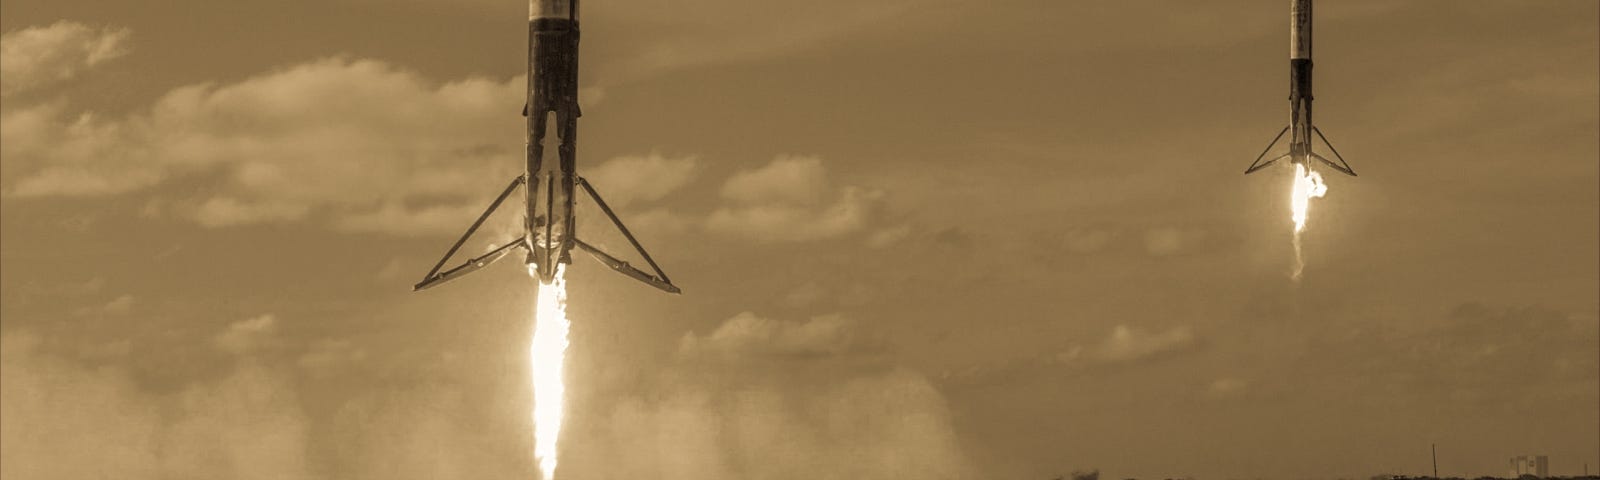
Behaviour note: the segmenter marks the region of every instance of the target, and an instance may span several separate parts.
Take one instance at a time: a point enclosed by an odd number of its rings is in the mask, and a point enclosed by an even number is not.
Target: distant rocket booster
[[[525,262],[542,283],[551,283],[560,265],[571,263],[570,251],[576,246],[614,270],[668,292],[680,292],[590,184],[576,173],[577,122],[581,114],[578,102],[578,66],[579,20],[577,0],[529,0],[529,40],[526,102],[522,112],[526,119],[526,171],[512,181],[414,289],[421,290],[449,281],[484,267],[509,254],[512,248],[526,249]],[[450,258],[500,204],[520,186],[526,185],[524,236],[448,270],[440,271]],[[574,205],[579,187],[588,195],[653,269],[653,274],[641,270],[578,239],[575,234]],[[558,140],[554,158],[547,158],[546,140],[551,136]]]
[[[1291,0],[1290,19],[1290,85],[1291,121],[1246,170],[1247,175],[1287,157],[1292,164],[1308,165],[1309,160],[1314,159],[1344,174],[1355,176],[1354,172],[1312,122],[1312,69],[1312,0]],[[1262,162],[1265,157],[1282,138],[1285,133],[1290,133],[1289,152]],[[1312,134],[1322,141],[1335,156],[1337,163],[1314,152],[1312,146]]]

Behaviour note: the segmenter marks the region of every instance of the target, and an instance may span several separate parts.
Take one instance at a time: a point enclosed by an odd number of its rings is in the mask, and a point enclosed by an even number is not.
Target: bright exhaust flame
[[[535,315],[535,329],[530,350],[530,367],[535,399],[533,418],[535,430],[535,455],[544,480],[552,480],[557,463],[557,444],[563,420],[565,387],[563,374],[565,352],[568,346],[569,322],[565,315],[566,295],[563,267],[558,266],[553,282],[538,287]],[[537,277],[535,267],[530,265],[530,273]]]
[[[1295,174],[1291,197],[1291,208],[1294,225],[1293,243],[1295,254],[1295,261],[1292,278],[1297,281],[1301,276],[1304,266],[1301,248],[1301,234],[1305,227],[1309,211],[1310,199],[1323,197],[1327,191],[1327,186],[1323,183],[1321,175],[1310,169],[1302,163],[1295,163]]]

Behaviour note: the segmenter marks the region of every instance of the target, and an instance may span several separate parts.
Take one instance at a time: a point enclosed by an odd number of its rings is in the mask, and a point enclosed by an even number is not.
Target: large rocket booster
[[[577,73],[579,32],[576,6],[572,0],[531,0],[529,15],[529,46],[527,98],[523,111],[526,121],[526,176],[530,184],[526,200],[529,247],[526,262],[544,283],[553,277],[557,265],[570,263],[570,246],[574,223],[575,164],[577,119],[581,114],[577,101]],[[552,129],[558,141],[556,164],[545,165],[545,141]]]
[[[1333,169],[1352,176],[1356,175],[1312,121],[1312,69],[1312,0],[1291,0],[1290,17],[1290,85],[1291,121],[1246,170],[1247,175],[1287,157],[1292,164],[1307,165],[1312,158]],[[1283,137],[1286,132],[1290,134],[1289,152],[1262,162],[1265,157]],[[1335,156],[1337,163],[1313,151],[1313,133]]]
[[[680,292],[590,184],[576,172],[577,121],[581,114],[578,102],[578,73],[579,13],[577,0],[530,0],[527,93],[522,113],[526,118],[526,171],[513,180],[413,289],[421,290],[458,278],[507,256],[514,247],[526,250],[525,264],[543,284],[553,281],[559,266],[571,263],[571,250],[576,247],[618,272],[668,292]],[[520,186],[526,186],[523,236],[448,270],[440,271],[462,245],[503,202]],[[575,231],[575,201],[580,188],[587,194],[652,268],[653,273],[645,272],[577,238]]]

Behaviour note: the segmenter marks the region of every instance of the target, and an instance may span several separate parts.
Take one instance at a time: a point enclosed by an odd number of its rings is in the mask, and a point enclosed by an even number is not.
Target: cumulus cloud
[[[0,75],[4,80],[0,85],[0,95],[9,95],[68,80],[85,70],[107,61],[126,55],[130,49],[128,42],[131,32],[124,28],[94,27],[77,22],[62,20],[48,26],[29,27],[0,35]]]
[[[123,294],[101,305],[91,305],[80,307],[73,311],[78,315],[125,315],[132,311],[136,304],[136,297],[131,294]]]
[[[1091,345],[1076,345],[1064,352],[1057,355],[1056,360],[1067,365],[1112,364],[1129,363],[1154,358],[1188,349],[1196,346],[1196,337],[1188,326],[1180,326],[1159,332],[1149,332],[1124,325],[1117,325],[1105,339]]]
[[[614,158],[584,172],[584,176],[601,192],[609,205],[615,208],[624,208],[638,201],[656,201],[678,190],[693,180],[699,170],[699,158],[693,155],[671,158],[653,152],[647,155],[633,155]]]
[[[62,101],[37,102],[0,109],[0,157],[0,195],[16,198],[117,195],[132,192],[154,192],[143,211],[150,216],[184,219],[209,228],[314,221],[340,231],[397,235],[447,235],[456,232],[497,193],[497,179],[516,176],[521,132],[515,115],[524,81],[475,77],[441,83],[384,62],[344,58],[325,58],[268,72],[231,83],[202,83],[175,88],[148,107],[117,115],[75,110]],[[677,231],[698,224],[710,231],[762,241],[803,241],[832,238],[868,230],[883,193],[859,187],[831,185],[820,157],[780,156],[764,167],[736,173],[722,185],[723,204],[708,213],[686,214],[659,207],[626,213],[641,231]],[[618,209],[657,201],[693,182],[701,168],[697,156],[669,157],[656,153],[615,158],[585,173]],[[867,243],[883,247],[905,237],[906,228],[878,228]],[[200,178],[217,187],[202,193],[160,188],[176,181]],[[603,98],[604,89],[588,87],[589,103]],[[102,52],[94,55],[98,62],[112,54]]]
[[[135,304],[135,297],[130,294],[123,294],[104,305],[101,310],[106,313],[111,314],[125,314],[131,311]]]
[[[3,110],[0,127],[3,136],[0,193],[10,197],[102,196],[141,191],[158,192],[145,213],[188,220],[209,228],[318,220],[339,231],[401,235],[430,235],[458,233],[519,170],[522,140],[518,109],[525,83],[520,76],[504,80],[475,77],[441,83],[380,61],[328,57],[273,71],[228,84],[202,83],[173,89],[143,110],[116,117],[68,110],[64,102],[48,101]],[[655,154],[619,157],[586,172],[616,208],[663,197],[691,182],[699,170],[696,156],[668,157]],[[218,187],[203,195],[160,192],[162,184],[203,175]],[[680,225],[685,221],[665,211],[649,212],[657,223]],[[605,96],[603,88],[584,88],[586,102],[593,104]]]
[[[245,354],[257,351],[268,344],[275,333],[277,326],[276,316],[269,314],[265,314],[232,323],[222,332],[213,337],[213,344],[220,350],[234,354]]]
[[[664,233],[681,233],[693,226],[693,219],[692,214],[685,214],[666,207],[657,207],[644,210],[637,210],[620,213],[631,230],[636,233],[645,232],[649,234]],[[602,220],[593,216],[588,216],[596,221]],[[608,226],[602,228],[612,228]]]
[[[868,247],[876,249],[886,248],[896,244],[910,236],[912,232],[912,228],[910,224],[903,224],[879,229],[867,237],[866,244]]]
[[[213,197],[202,202],[193,213],[195,221],[204,226],[211,227],[219,227],[300,219],[304,217],[310,208],[307,204],[281,203],[268,201],[247,203],[228,197]]]
[[[488,202],[476,203],[444,204],[421,206],[409,206],[399,198],[384,202],[375,209],[347,214],[334,220],[332,227],[341,231],[360,233],[381,233],[402,236],[464,231],[469,222],[482,213]],[[485,231],[494,232],[496,243],[502,243],[517,237],[510,232],[511,223],[507,222],[487,227]],[[503,205],[516,205],[509,202]]]
[[[13,197],[109,195],[145,189],[174,179],[198,175],[216,176],[218,188],[206,196],[169,198],[165,208],[151,210],[215,227],[321,218],[345,230],[391,233],[435,233],[462,228],[460,212],[483,208],[502,180],[516,176],[521,142],[516,114],[523,82],[472,77],[442,84],[378,61],[329,58],[289,67],[229,84],[197,84],[174,89],[146,109],[114,118],[91,112],[69,112],[60,102],[46,102],[3,111],[5,181],[0,192]],[[448,212],[452,222],[435,219]]]
[[[721,189],[721,195],[726,203],[711,213],[706,224],[709,231],[770,242],[805,241],[832,238],[857,232],[867,227],[871,216],[883,197],[883,193],[854,186],[834,187],[830,185],[821,159],[817,157],[785,155],[760,168],[738,172],[727,180]]]
[[[816,204],[827,187],[826,174],[819,157],[785,155],[777,158],[762,168],[738,172],[727,180],[721,188],[723,198],[743,203],[761,203],[765,202],[807,204]]]
[[[847,352],[858,345],[852,321],[838,315],[816,316],[805,322],[791,322],[760,317],[751,312],[743,312],[726,321],[714,331],[701,337],[689,332],[680,341],[678,353],[691,356],[706,354],[775,356],[826,356]]]

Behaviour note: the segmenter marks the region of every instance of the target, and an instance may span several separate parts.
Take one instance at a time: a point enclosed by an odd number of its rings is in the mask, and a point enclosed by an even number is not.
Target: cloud
[[[795,287],[783,296],[781,302],[786,306],[793,308],[799,308],[812,305],[824,299],[828,292],[818,281],[809,281]]]
[[[216,335],[213,339],[213,344],[220,350],[237,355],[241,355],[251,353],[260,349],[268,344],[275,333],[277,326],[276,316],[269,314],[264,314],[232,323],[226,330]]]
[[[780,155],[767,165],[758,169],[738,172],[725,181],[720,193],[724,198],[741,203],[790,203],[808,205],[817,203],[827,187],[825,171],[820,157]]]
[[[1217,379],[1208,384],[1206,390],[1206,395],[1212,398],[1225,398],[1235,396],[1241,393],[1249,385],[1248,381],[1236,378],[1227,377]]]
[[[590,18],[602,18],[641,32],[638,38],[648,38],[648,42],[624,46],[628,54],[618,61],[601,65],[596,74],[603,84],[614,85],[680,69],[768,58],[806,50],[883,23],[901,19],[907,11],[932,2],[928,0],[884,0],[872,2],[833,0],[787,5],[778,5],[722,0],[692,0],[685,2],[665,3],[593,4]]]
[[[624,212],[617,214],[624,217],[625,224],[637,235],[644,231],[654,239],[654,234],[663,233],[682,233],[692,226],[695,220],[688,214],[682,214],[672,209],[661,207],[645,210]],[[608,225],[606,229],[615,228]]]
[[[876,230],[867,238],[866,245],[871,248],[878,249],[886,248],[898,243],[908,237],[912,232],[912,228],[910,224],[902,224]]]
[[[517,170],[520,158],[520,126],[515,115],[524,84],[520,79],[498,80],[476,77],[441,83],[379,61],[326,58],[270,72],[229,84],[196,84],[173,89],[145,109],[117,117],[70,112],[58,101],[3,110],[5,180],[0,192],[10,197],[103,196],[143,190],[174,180],[204,176],[216,189],[199,199],[175,193],[160,195],[168,207],[151,211],[217,227],[325,218],[331,225],[345,230],[402,234],[429,234],[460,229]],[[438,215],[473,211],[444,223]]]
[[[616,157],[586,171],[584,175],[603,195],[608,204],[614,208],[624,208],[638,201],[656,201],[678,190],[693,180],[699,171],[699,158],[693,155],[671,158],[653,152],[647,155],[635,155]]]
[[[1070,365],[1102,365],[1131,363],[1182,351],[1196,346],[1196,337],[1188,326],[1178,326],[1162,332],[1148,332],[1123,325],[1117,325],[1105,339],[1092,345],[1076,345],[1055,357],[1058,362]]]
[[[853,186],[834,188],[829,184],[821,159],[817,157],[783,155],[759,169],[738,172],[726,181],[720,192],[726,203],[712,212],[706,222],[707,229],[713,232],[769,242],[794,242],[834,238],[865,229],[883,197],[884,193]]]
[[[1178,255],[1195,251],[1204,247],[1209,238],[1207,230],[1195,227],[1161,226],[1147,229],[1144,233],[1144,248],[1146,253],[1152,256],[1160,257]]]
[[[279,334],[279,322],[266,315],[231,323],[214,336],[212,347],[176,353],[187,361],[220,365],[217,375],[170,386],[156,386],[127,358],[85,360],[74,344],[79,338],[49,338],[30,331],[5,330],[0,335],[0,458],[0,478],[126,478],[131,480],[185,478],[290,479],[342,478],[379,479],[505,477],[530,470],[518,440],[526,426],[503,418],[523,419],[526,397],[508,394],[487,402],[475,401],[452,380],[410,376],[343,391],[338,385],[351,383],[346,375],[371,367],[367,347],[351,340],[319,340],[299,350]],[[302,354],[282,357],[260,354],[263,344]],[[496,410],[491,416],[481,413],[486,405]],[[126,349],[126,341],[111,346]]]
[[[864,283],[858,281],[840,282],[826,282],[808,281],[794,287],[779,298],[779,304],[788,308],[818,307],[828,305],[851,307],[863,305],[875,298],[875,289]]]
[[[251,479],[309,478],[306,425],[290,382],[263,365],[246,362],[217,381],[194,384],[172,394],[156,394],[141,389],[127,370],[118,367],[88,368],[42,351],[42,338],[28,332],[7,331],[0,339],[0,453],[0,476],[7,478],[228,478]]]
[[[308,213],[309,206],[304,204],[264,202],[248,203],[229,197],[212,197],[201,204],[193,214],[194,220],[206,227],[220,227],[301,219]]]
[[[336,230],[359,233],[379,233],[403,236],[425,235],[444,232],[457,233],[465,230],[471,220],[482,214],[490,201],[485,200],[481,205],[469,202],[460,204],[444,204],[413,207],[398,199],[383,202],[376,209],[348,214],[336,219],[332,226]],[[510,223],[500,223],[498,227],[490,226],[479,232],[494,232],[495,243],[502,243],[518,236],[511,232]],[[503,203],[501,209],[515,210],[515,202]]]
[[[64,102],[50,101],[2,110],[0,129],[7,141],[0,148],[5,159],[0,194],[15,198],[104,196],[147,191],[157,192],[145,212],[153,216],[184,219],[209,228],[316,221],[339,231],[409,236],[457,234],[520,169],[521,124],[516,114],[525,83],[520,77],[503,80],[473,77],[441,83],[380,61],[327,57],[225,84],[203,83],[174,88],[145,109],[117,117],[68,110]],[[656,153],[618,157],[586,172],[616,208],[662,198],[692,181],[700,169],[697,156],[667,157]],[[200,177],[215,187],[203,195],[160,191],[160,185]],[[686,220],[656,211],[657,223],[683,224]],[[591,104],[605,95],[602,88],[584,89]]]
[[[474,401],[455,384],[427,383],[417,388],[388,388],[370,392],[344,402],[334,416],[330,430],[333,436],[329,449],[337,458],[334,478],[389,480],[468,478],[508,478],[528,475],[533,469],[530,452],[518,449],[528,444],[504,441],[521,436],[510,433],[525,429],[528,424],[497,419],[490,425],[480,425],[483,403]],[[507,401],[525,399],[507,396]],[[498,408],[503,401],[493,404]]]
[[[109,314],[125,314],[131,311],[135,304],[135,297],[130,294],[124,294],[109,302],[102,308],[102,311]]]
[[[77,22],[62,20],[48,26],[30,27],[0,35],[0,76],[5,79],[0,85],[0,95],[9,95],[72,79],[82,71],[107,61],[126,55],[129,51],[128,40],[132,33],[126,28],[93,27]]]
[[[296,361],[297,366],[307,371],[314,376],[325,377],[362,362],[369,356],[366,349],[348,340],[338,339],[320,339],[313,343],[306,352],[300,355]]]
[[[78,315],[125,315],[132,311],[136,303],[136,297],[131,294],[123,294],[113,299],[102,305],[95,306],[93,305],[80,307],[73,311]]]
[[[1573,405],[1594,401],[1596,378],[1600,378],[1600,360],[1594,356],[1595,343],[1600,341],[1600,323],[1591,315],[1568,315],[1548,308],[1496,306],[1464,302],[1439,319],[1362,326],[1315,337],[1296,373],[1324,378],[1323,387],[1386,391],[1397,401],[1412,399],[1446,403],[1543,408],[1537,405]],[[1515,379],[1518,388],[1506,388],[1507,379]]]
[[[584,18],[596,20],[584,28],[607,39],[608,48],[618,49],[619,54],[598,56],[584,60],[594,67],[594,73],[584,76],[598,79],[602,85],[613,86],[683,69],[765,59],[810,50],[851,35],[869,31],[874,26],[906,21],[909,11],[945,0],[879,0],[871,2],[840,0],[821,0],[795,4],[777,4],[730,0],[682,0],[674,2],[584,2]],[[506,4],[493,0],[401,0],[407,3],[447,5],[453,8],[482,8],[502,13]],[[393,4],[395,0],[354,0],[381,5]],[[628,32],[624,35],[605,35],[613,32]],[[585,92],[580,91],[580,103]]]
[[[185,390],[176,400],[179,410],[187,413],[162,426],[167,432],[162,447],[162,469],[168,477],[191,478],[218,476],[219,472],[230,472],[229,478],[257,479],[308,478],[310,471],[307,456],[307,425],[302,413],[297,409],[298,399],[292,384],[280,374],[255,364],[246,364],[218,383]]]
[[[1082,226],[1068,229],[1062,238],[1062,243],[1069,252],[1076,254],[1089,254],[1099,252],[1106,249],[1115,240],[1119,233],[1115,228],[1107,226]]]
[[[965,478],[970,472],[951,423],[951,414],[942,394],[922,374],[893,364],[889,355],[861,361],[859,324],[836,316],[820,316],[801,322],[771,320],[746,312],[727,320],[707,335],[686,334],[674,359],[647,374],[656,381],[615,380],[630,390],[622,395],[610,390],[597,401],[610,403],[604,408],[591,406],[598,415],[593,421],[580,421],[565,438],[586,448],[569,450],[562,465],[574,477],[625,478],[644,476],[667,479]]]
[[[733,382],[723,387],[705,378],[670,389],[654,398],[640,396],[622,400],[602,426],[599,451],[607,452],[607,460],[568,457],[569,469],[610,478],[715,479],[755,478],[778,479],[847,478],[855,479],[966,478],[967,466],[950,423],[950,412],[943,398],[924,377],[903,369],[882,372],[849,374],[802,389],[788,389],[769,381]],[[611,452],[631,452],[620,457]]]
[[[580,87],[578,93],[578,99],[581,109],[588,110],[604,101],[607,95],[607,91],[604,87],[598,86],[589,86],[587,87]]]
[[[1129,258],[1143,257],[1175,259],[1216,252],[1230,247],[1235,242],[1229,236],[1217,234],[1219,230],[1215,225],[1154,224],[1119,222],[1099,222],[1067,226],[1050,234],[1042,246],[1069,256],[1084,257],[1096,256]]]
[[[690,357],[707,354],[718,354],[740,356],[829,356],[847,352],[859,346],[853,322],[839,315],[816,316],[805,322],[791,322],[760,317],[751,312],[743,312],[726,321],[711,333],[703,336],[687,333],[679,342],[679,353]]]

